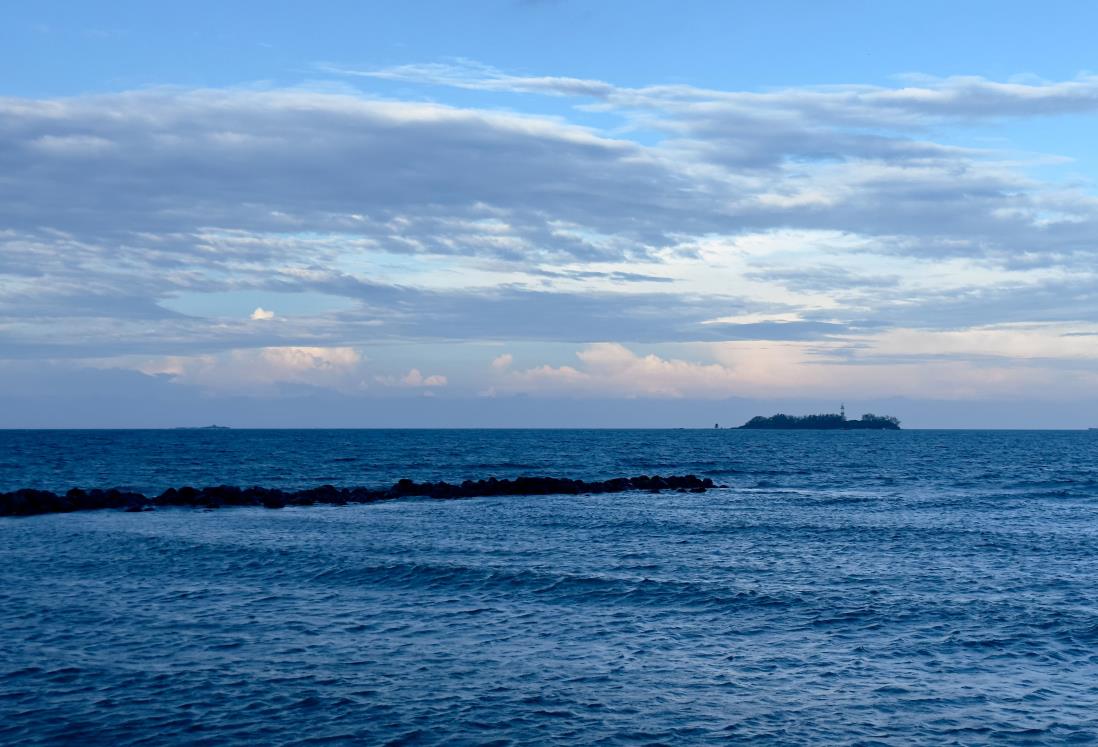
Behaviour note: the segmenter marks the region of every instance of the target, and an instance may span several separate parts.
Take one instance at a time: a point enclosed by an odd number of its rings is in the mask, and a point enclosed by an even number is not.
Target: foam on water
[[[237,482],[302,487],[322,482],[383,485],[400,478],[453,479],[538,472],[590,479],[649,471],[698,472],[732,486],[705,494],[512,497],[289,509],[160,510],[143,515],[108,511],[0,520],[0,743],[172,744],[443,743],[693,743],[745,739],[775,744],[868,743],[1092,742],[1098,735],[1098,433],[389,432],[0,433],[0,488],[113,485],[152,491],[172,484]]]

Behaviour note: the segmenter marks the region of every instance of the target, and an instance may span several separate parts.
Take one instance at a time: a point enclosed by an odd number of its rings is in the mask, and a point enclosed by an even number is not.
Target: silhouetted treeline
[[[770,417],[756,416],[740,427],[742,429],[804,429],[827,430],[900,430],[900,421],[892,416],[879,416],[872,414],[864,414],[860,420],[849,420],[840,414],[829,413],[799,416],[782,414],[777,414]]]

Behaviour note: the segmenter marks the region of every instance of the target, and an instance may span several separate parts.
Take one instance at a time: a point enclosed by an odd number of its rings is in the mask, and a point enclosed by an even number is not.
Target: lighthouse
[[[845,421],[846,420],[845,411],[845,403],[841,403],[840,408],[840,414],[841,418]]]

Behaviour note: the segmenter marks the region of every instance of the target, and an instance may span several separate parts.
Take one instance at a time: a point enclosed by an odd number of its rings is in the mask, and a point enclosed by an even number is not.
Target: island
[[[822,430],[900,430],[900,421],[894,416],[879,416],[872,414],[864,414],[860,420],[847,419],[844,412],[797,416],[793,415],[777,414],[770,417],[756,416],[738,428],[743,429],[799,429]]]

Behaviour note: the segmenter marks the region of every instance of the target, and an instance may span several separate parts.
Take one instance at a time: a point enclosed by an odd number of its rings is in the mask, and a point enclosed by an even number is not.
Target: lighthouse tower
[[[841,417],[844,421],[846,420],[845,411],[845,403],[841,403],[840,409],[840,413]]]

